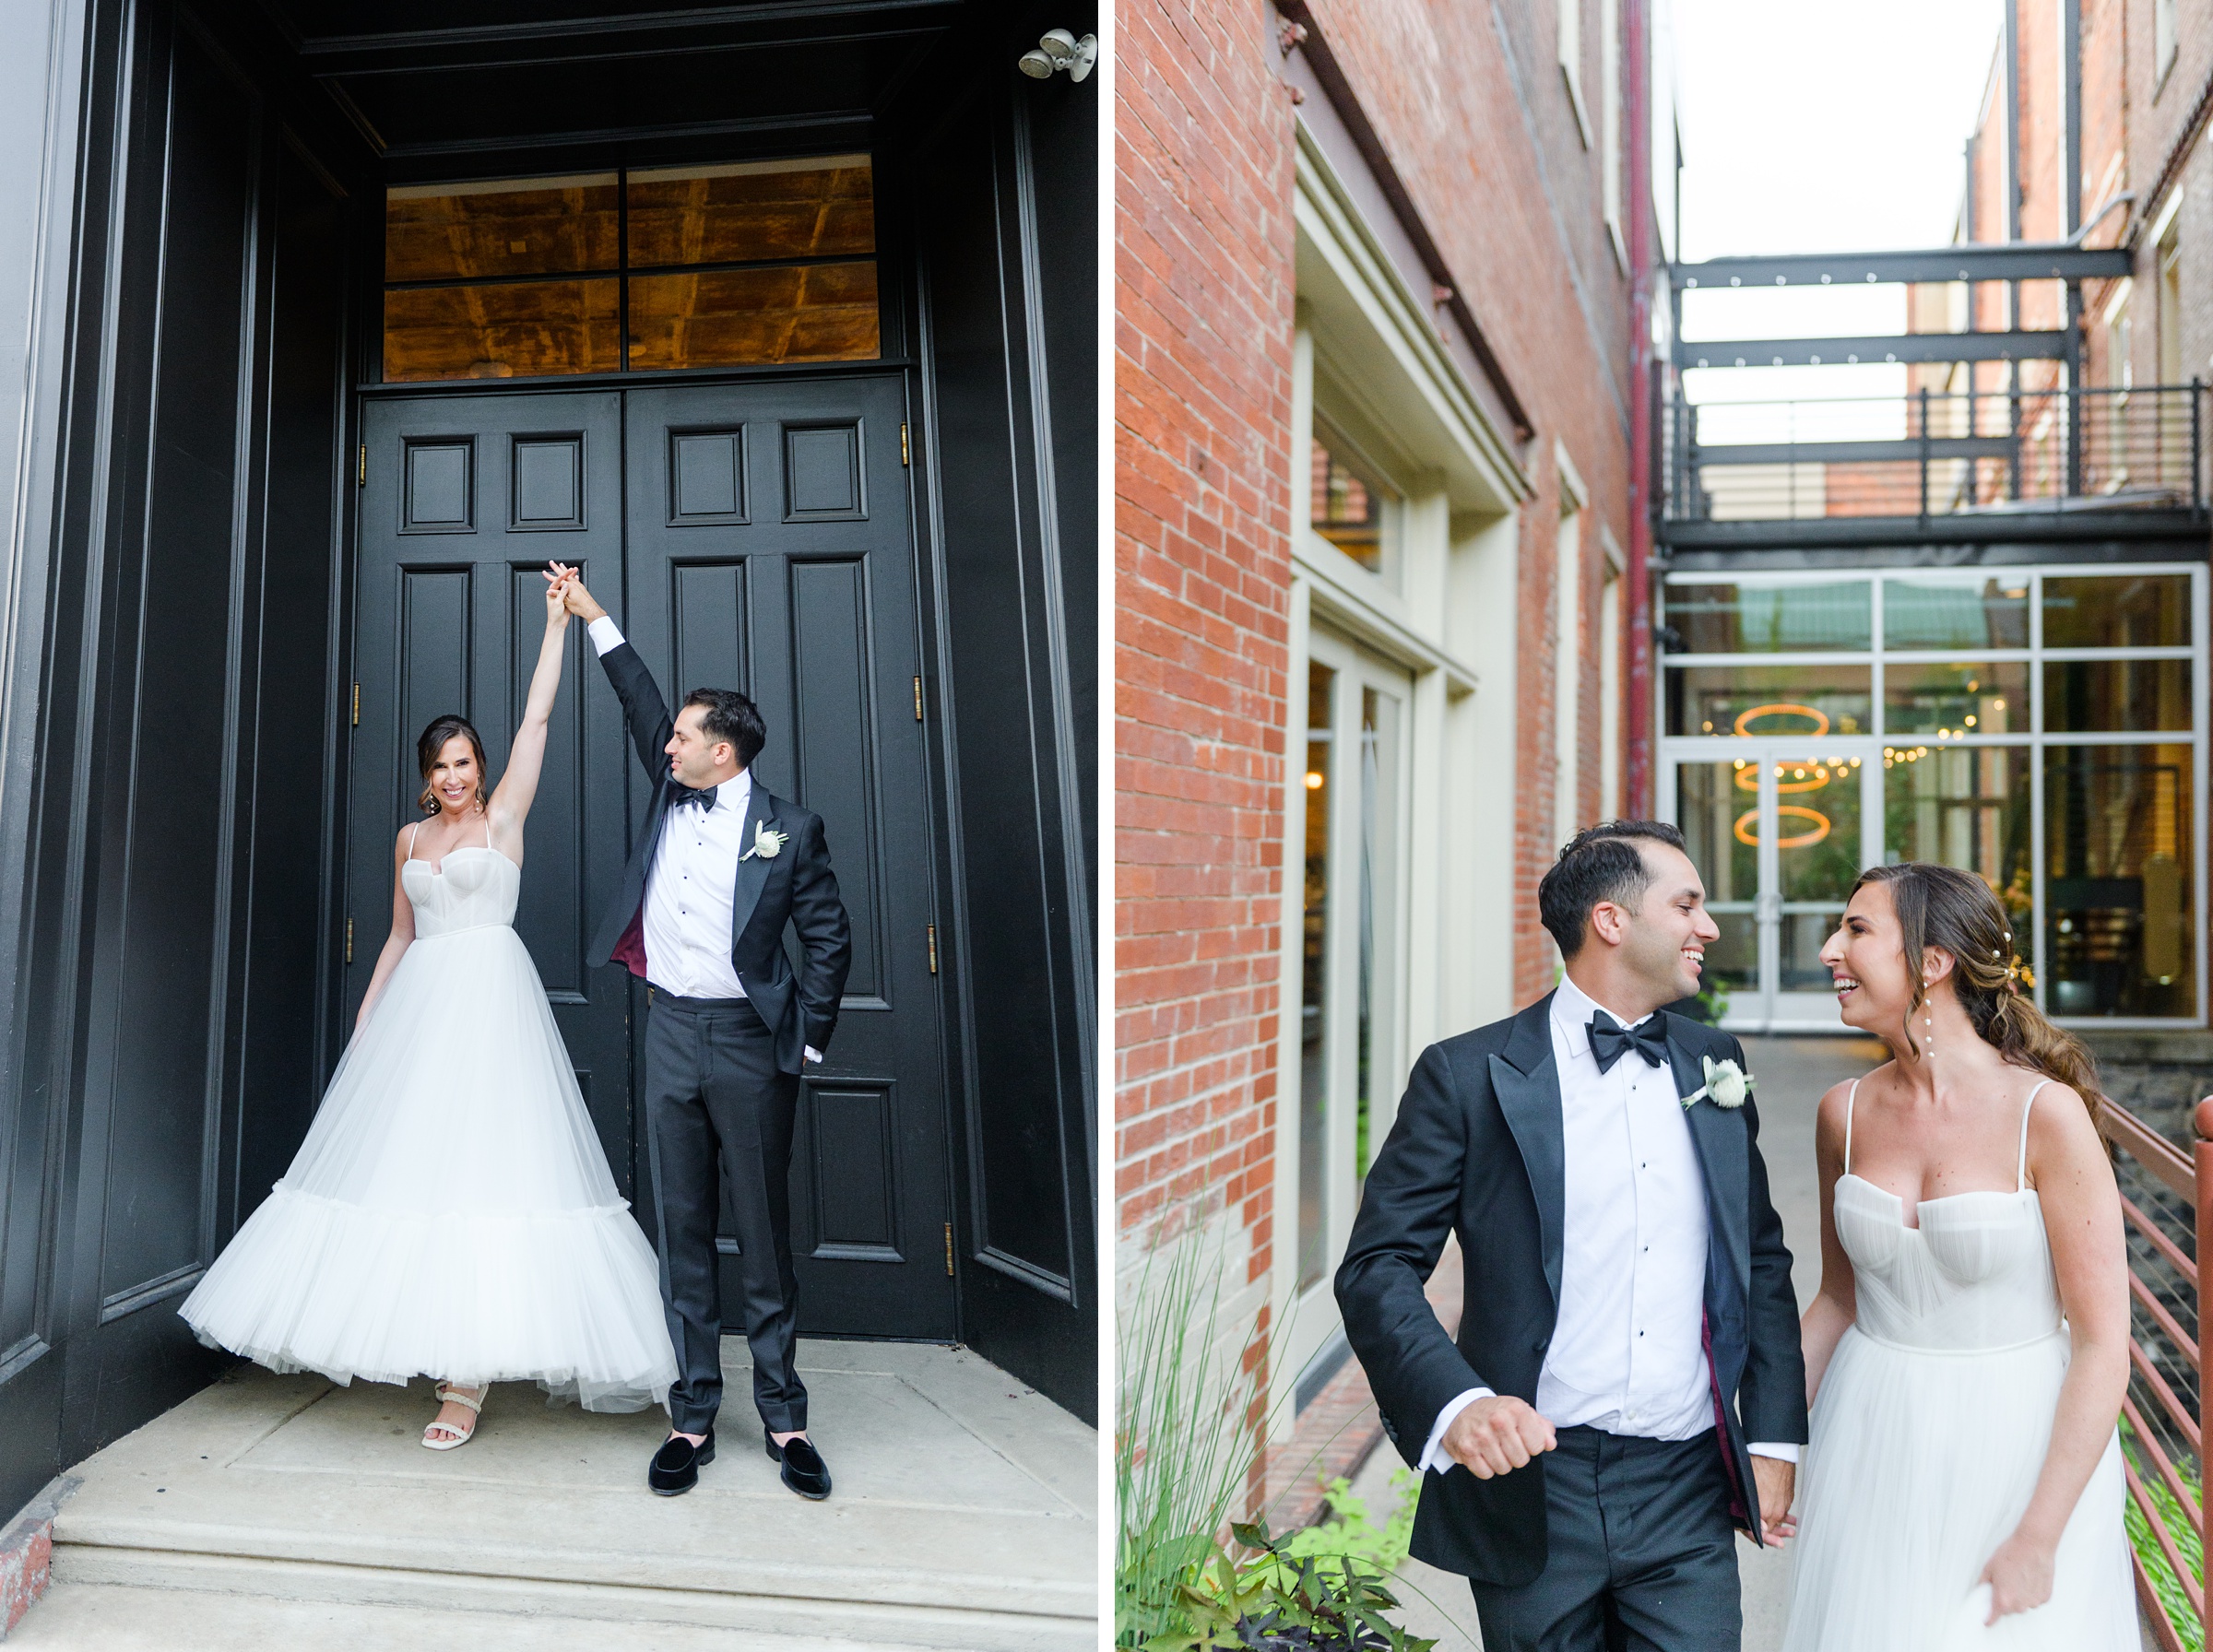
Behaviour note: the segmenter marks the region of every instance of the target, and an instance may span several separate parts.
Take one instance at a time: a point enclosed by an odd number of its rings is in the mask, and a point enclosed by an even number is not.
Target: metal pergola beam
[[[2170,540],[2203,545],[2207,529],[2207,514],[2184,509],[2134,508],[2100,511],[1963,513],[1921,519],[1911,516],[1747,520],[1719,522],[1662,522],[1656,530],[1659,542],[1670,550],[1771,552],[1780,558],[1807,549],[1889,550],[1916,545],[2060,544],[2100,541],[2134,545],[2157,542],[2165,555]]]
[[[2013,330],[1937,334],[1775,339],[1678,341],[1675,348],[1677,364],[1682,369],[1877,363],[1961,362],[2027,360],[2065,360],[2068,336],[2064,330]]]
[[[1728,257],[1669,266],[1670,281],[1679,291],[1733,287],[2052,279],[2071,281],[2127,276],[2133,272],[2133,255],[2123,249],[2086,249],[2065,242],[2018,242],[2010,243],[1968,243],[1923,251]]]
[[[2007,436],[1753,443],[1694,444],[1687,458],[1698,471],[1718,466],[1852,463],[1992,458],[2009,458],[2017,450],[2016,441]]]

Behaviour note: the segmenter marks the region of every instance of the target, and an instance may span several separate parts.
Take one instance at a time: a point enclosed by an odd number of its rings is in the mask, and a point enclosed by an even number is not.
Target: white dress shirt
[[[748,997],[731,958],[737,865],[745,849],[744,832],[751,789],[750,771],[744,770],[716,786],[714,807],[668,808],[647,880],[642,918],[648,983],[655,988],[686,997],[731,999]],[[603,655],[625,641],[612,618],[604,615],[589,623],[588,631],[598,653]],[[821,1055],[810,1045],[805,1052],[809,1062],[821,1062]]]
[[[1602,1074],[1589,1039],[1589,1021],[1602,1008],[1569,979],[1562,979],[1550,1011],[1550,1032],[1562,1103],[1565,1198],[1559,1305],[1555,1331],[1540,1372],[1534,1408],[1556,1427],[1584,1425],[1612,1434],[1675,1442],[1694,1438],[1716,1424],[1710,1363],[1702,1342],[1709,1223],[1703,1176],[1671,1066],[1652,1067],[1632,1049]],[[1419,1465],[1448,1471],[1455,1463],[1442,1449],[1443,1435],[1462,1410],[1494,1391],[1475,1386],[1441,1409]],[[1797,1446],[1756,1444],[1754,1453],[1795,1462]],[[1605,1011],[1624,1026],[1639,1024]]]

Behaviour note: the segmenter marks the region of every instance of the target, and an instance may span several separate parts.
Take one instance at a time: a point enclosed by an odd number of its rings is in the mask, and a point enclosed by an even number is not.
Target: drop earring
[[[1927,1056],[1933,1058],[1934,1050],[1933,1029],[1933,1008],[1926,997],[1927,985],[1925,979],[1922,984],[1924,998],[1923,1003],[1924,1012],[1924,1045]]]

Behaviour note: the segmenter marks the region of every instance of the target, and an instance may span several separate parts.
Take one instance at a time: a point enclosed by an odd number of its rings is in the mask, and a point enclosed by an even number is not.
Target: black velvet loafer
[[[764,1429],[764,1442],[769,1457],[781,1463],[781,1478],[786,1486],[801,1497],[817,1501],[826,1499],[832,1491],[831,1476],[820,1454],[807,1438],[799,1435],[780,1446],[770,1432]]]
[[[680,1434],[672,1434],[657,1452],[648,1469],[648,1486],[657,1495],[672,1496],[690,1491],[697,1482],[699,1468],[714,1461],[716,1447],[714,1433],[710,1426],[702,1444],[696,1446]]]

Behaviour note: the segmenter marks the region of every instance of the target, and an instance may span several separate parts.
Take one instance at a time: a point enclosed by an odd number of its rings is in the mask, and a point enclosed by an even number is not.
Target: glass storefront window
[[[2076,576],[2046,575],[2043,582],[2043,646],[2047,648],[2086,648],[2183,646],[2190,643],[2190,575],[2181,573]]]
[[[1884,645],[1886,650],[1934,650],[2025,649],[2029,644],[2029,581],[2025,575],[1968,582],[1953,578],[1889,575],[1884,579]]]
[[[882,353],[870,159],[863,154],[393,188],[386,193],[383,378],[397,383],[871,360]]]
[[[1890,865],[1905,861],[1935,862],[1973,872],[1989,884],[2014,914],[2019,947],[2027,954],[2032,899],[2031,857],[2030,752],[2026,747],[1937,748],[1886,748],[1884,761],[1884,857]]]
[[[1879,648],[1859,630],[1840,578],[1760,572],[1736,583],[1709,572],[1675,575],[1666,586],[1662,729],[1661,773],[1675,781],[1675,816],[1710,889],[1722,936],[1709,958],[1738,995],[1731,1017],[1781,1031],[1827,1024],[1814,958],[1856,834],[1863,862],[1924,860],[1971,870],[1996,891],[2038,967],[2038,1000],[2060,1019],[2198,1020],[2199,772],[2196,699],[2207,642],[2195,630],[2202,572],[2076,567],[1876,569],[1864,584],[1877,603]],[[1867,646],[1871,663],[1822,663],[1823,638]],[[1836,787],[1838,754],[1861,761],[1866,790]],[[1765,786],[1777,842],[1761,844],[1757,796]]]
[[[1885,668],[1885,734],[1934,734],[1942,738],[2005,734],[2028,729],[2030,720],[2028,664],[2024,662],[1889,663]]]
[[[1750,665],[1672,667],[1667,671],[1667,734],[1809,738],[1872,732],[1871,673],[1867,667],[1772,667]]]
[[[1331,803],[1331,735],[1336,672],[1328,666],[1310,662],[1308,671],[1304,873],[1298,1234],[1298,1284],[1301,1291],[1320,1281],[1326,1266],[1327,1229],[1324,1186],[1329,1079],[1327,1041],[1329,966],[1328,945],[1330,843]]]
[[[1397,997],[1392,988],[1393,968],[1398,953],[1396,914],[1400,726],[1401,702],[1393,696],[1364,684],[1362,693],[1360,803],[1361,810],[1360,879],[1361,932],[1357,975],[1358,985],[1355,1151],[1351,1200],[1355,1209],[1370,1160],[1370,1120],[1382,1103],[1377,1063],[1380,1015]]]
[[[2180,659],[2107,659],[2050,662],[2044,666],[2044,726],[2047,731],[2080,733],[2188,731],[2192,719],[2190,661]]]
[[[2189,745],[2056,746],[2045,751],[2045,990],[2048,1009],[2059,1016],[2185,1017],[2195,1013],[2194,898],[2193,753]]]
[[[1757,773],[1745,761],[1681,762],[1676,769],[1676,820],[1707,887],[1708,908],[1722,934],[1707,947],[1702,980],[1731,992],[1755,990],[1758,980],[1758,954],[1755,903],[1758,891],[1757,856]],[[1748,777],[1754,782],[1748,789],[1741,783]]]
[[[1692,654],[1864,651],[1872,646],[1872,595],[1868,581],[1813,584],[1686,584],[1666,585],[1665,618],[1669,651]]]

